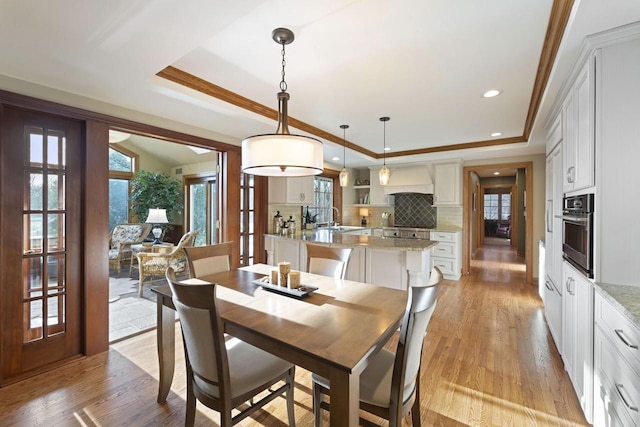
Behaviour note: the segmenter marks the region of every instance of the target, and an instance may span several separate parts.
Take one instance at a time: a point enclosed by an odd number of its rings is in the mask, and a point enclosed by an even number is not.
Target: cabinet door
[[[571,92],[566,99],[563,109],[564,126],[565,132],[562,146],[563,150],[562,163],[563,161],[563,176],[562,180],[563,184],[563,191],[568,192],[573,191],[574,184],[575,170],[576,135],[574,122],[575,112],[573,95]]]
[[[545,281],[545,295],[544,299],[545,307],[545,315],[549,329],[559,352],[562,352],[562,308],[563,298],[561,293],[556,288],[548,278]]]
[[[576,283],[574,291],[576,300],[575,313],[575,342],[576,346],[574,354],[575,360],[575,373],[573,382],[575,390],[583,410],[588,421],[591,421],[593,401],[593,372],[591,368],[593,362],[593,287],[590,281],[582,275],[576,272]]]
[[[287,261],[291,263],[291,269],[296,270],[300,270],[301,263],[300,262],[300,242],[297,240],[283,238],[276,239],[275,258],[276,265],[278,262]]]
[[[407,275],[405,252],[398,250],[390,250],[374,249],[366,248],[366,283],[393,288],[407,290]]]
[[[299,201],[311,205],[315,204],[314,193],[314,176],[307,176],[303,177],[296,178],[299,182],[299,197],[300,197]]]
[[[297,204],[304,203],[314,205],[314,176],[306,177],[276,178],[269,177],[269,203],[274,204]]]
[[[575,332],[576,328],[575,321],[576,299],[575,294],[575,279],[572,273],[572,269],[567,263],[563,263],[562,286],[564,287],[563,292],[563,333],[561,353],[565,368],[573,382],[574,373],[575,353],[576,344],[575,341]]]
[[[347,268],[346,279],[349,280],[361,282],[365,282],[365,247],[354,247],[351,254]]]
[[[589,187],[594,185],[594,170],[595,166],[594,157],[594,135],[592,125],[592,109],[590,75],[589,71],[591,62],[589,60],[579,76],[578,76],[574,90],[575,114],[575,171],[573,179],[573,191]]]
[[[436,164],[434,166],[435,183],[434,184],[434,206],[451,205],[461,205],[461,169],[460,165],[457,161],[456,163]]]

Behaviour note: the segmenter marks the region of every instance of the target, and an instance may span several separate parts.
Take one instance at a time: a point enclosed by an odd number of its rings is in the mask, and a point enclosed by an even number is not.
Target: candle
[[[279,276],[279,283],[277,283],[281,286],[287,286],[288,279],[288,275],[291,270],[291,266],[290,262],[279,262],[278,264]]]
[[[275,268],[270,270],[270,283],[274,285],[278,285],[279,272],[277,268],[276,270]]]
[[[300,285],[300,272],[298,271],[291,271],[289,274],[288,288],[297,289]]]

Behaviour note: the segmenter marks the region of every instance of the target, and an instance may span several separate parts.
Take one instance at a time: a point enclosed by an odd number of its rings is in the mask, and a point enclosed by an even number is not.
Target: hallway
[[[515,247],[510,245],[510,240],[506,239],[485,237],[485,244],[477,248],[475,258],[471,260],[471,275],[477,275],[479,280],[504,283],[513,283],[524,284],[526,267],[524,257],[518,255]]]

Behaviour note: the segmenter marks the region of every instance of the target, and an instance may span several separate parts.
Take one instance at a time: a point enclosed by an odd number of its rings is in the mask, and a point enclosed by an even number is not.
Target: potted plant
[[[163,172],[137,171],[131,181],[131,192],[130,199],[132,212],[139,222],[144,222],[148,216],[149,209],[157,208],[166,209],[167,218],[170,224],[177,217],[181,214],[184,206],[182,185],[178,180]],[[163,229],[171,229],[170,225],[166,225]]]

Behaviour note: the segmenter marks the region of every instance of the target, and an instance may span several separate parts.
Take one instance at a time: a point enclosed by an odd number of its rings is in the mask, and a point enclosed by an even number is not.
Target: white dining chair
[[[400,427],[404,417],[411,413],[413,427],[420,427],[420,398],[419,393],[421,354],[427,327],[436,306],[439,284],[443,277],[441,272],[437,267],[433,267],[428,285],[410,287],[407,305],[403,318],[397,348],[395,354],[382,348],[360,375],[360,409],[388,420],[390,427]],[[320,425],[322,408],[330,410],[330,405],[322,397],[329,394],[330,382],[325,378],[313,373],[313,410],[316,427]],[[368,424],[367,420],[361,419],[361,423]]]
[[[203,281],[197,284],[183,284],[176,281],[174,269],[169,268],[165,274],[173,295],[172,299],[179,316],[183,337],[187,378],[187,394],[185,426],[194,426],[196,409],[196,399],[208,407],[220,412],[221,427],[231,427],[282,394],[286,394],[288,421],[290,426],[295,426],[294,407],[294,387],[295,365],[238,339],[224,339],[223,324],[217,309],[216,285]],[[235,416],[232,415],[232,409],[243,406]],[[256,395],[260,395],[258,400],[254,401]]]
[[[306,262],[307,272],[331,277],[344,279],[346,275],[349,260],[352,252],[352,248],[333,247],[321,245],[310,244],[306,244],[307,257]]]

